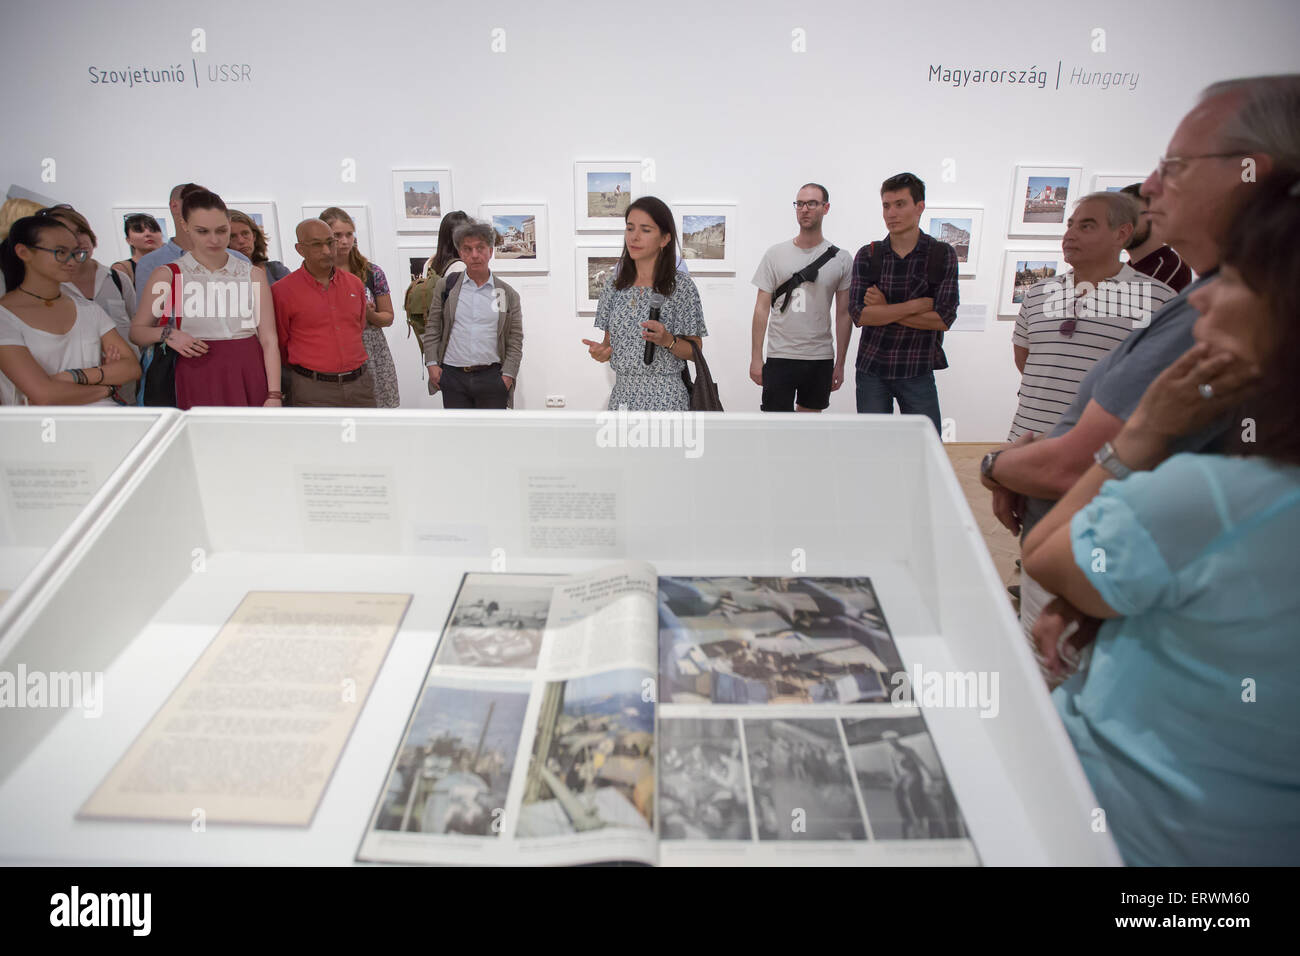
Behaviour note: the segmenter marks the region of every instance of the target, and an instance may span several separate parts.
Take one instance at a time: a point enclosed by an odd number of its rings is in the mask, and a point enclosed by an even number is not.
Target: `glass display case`
[[[737,414],[690,416],[563,412],[290,411],[192,410],[152,438],[69,543],[0,642],[0,670],[103,673],[102,712],[94,718],[74,709],[20,707],[0,716],[0,857],[47,863],[347,864],[355,858],[464,572],[570,573],[629,558],[651,563],[661,576],[868,576],[905,665],[981,862],[992,865],[1119,864],[1113,842],[1091,828],[1093,799],[936,432],[923,417]],[[77,819],[78,810],[156,713],[249,591],[410,593],[412,600],[311,821],[306,827],[212,825],[198,834],[187,824]],[[100,428],[56,416],[67,461],[121,459],[152,424],[136,415]],[[945,676],[949,686],[991,686],[992,700],[959,702],[942,692],[926,705],[924,674]],[[718,861],[683,851],[672,862]],[[22,539],[49,543],[56,527]],[[35,445],[13,458],[32,459]]]

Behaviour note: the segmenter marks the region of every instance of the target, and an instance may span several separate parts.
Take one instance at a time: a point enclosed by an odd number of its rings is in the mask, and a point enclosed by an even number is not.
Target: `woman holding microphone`
[[[582,340],[594,360],[612,364],[616,378],[607,406],[611,411],[623,407],[636,411],[688,411],[689,396],[680,374],[692,354],[691,341],[698,346],[701,337],[707,334],[698,291],[690,277],[677,272],[677,233],[670,209],[659,198],[646,196],[631,203],[625,216],[625,245],[613,278],[608,280],[599,297],[595,325],[606,332],[602,341]]]

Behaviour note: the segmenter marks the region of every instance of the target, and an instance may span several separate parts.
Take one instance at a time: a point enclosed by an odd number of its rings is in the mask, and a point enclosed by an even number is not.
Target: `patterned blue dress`
[[[630,287],[616,291],[612,276],[606,283],[599,297],[595,324],[597,328],[609,332],[612,351],[610,361],[616,377],[607,408],[613,411],[624,405],[629,411],[687,411],[688,395],[680,375],[685,361],[656,346],[653,362],[648,366],[643,361],[645,340],[641,338],[641,323],[649,318],[649,300],[654,291],[648,287]],[[676,277],[676,289],[660,309],[660,318],[667,330],[678,337],[707,335],[698,289],[689,277],[679,273]]]

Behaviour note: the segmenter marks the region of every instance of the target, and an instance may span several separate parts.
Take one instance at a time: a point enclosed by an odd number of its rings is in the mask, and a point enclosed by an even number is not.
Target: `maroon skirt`
[[[199,406],[263,406],[268,396],[268,387],[263,349],[257,335],[233,340],[205,340],[209,350],[197,358],[178,356],[175,376],[177,407],[183,409]]]

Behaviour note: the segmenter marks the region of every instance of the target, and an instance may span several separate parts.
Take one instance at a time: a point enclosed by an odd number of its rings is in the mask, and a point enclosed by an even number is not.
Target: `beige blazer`
[[[422,341],[425,356],[430,356],[441,366],[449,343],[454,323],[463,273],[454,273],[438,280],[426,316],[426,326]],[[522,357],[523,334],[520,297],[515,289],[493,273],[492,279],[494,286],[505,293],[505,309],[499,313],[498,324],[497,349],[502,365],[502,374],[517,380]],[[449,280],[456,282],[443,304],[443,294]]]

